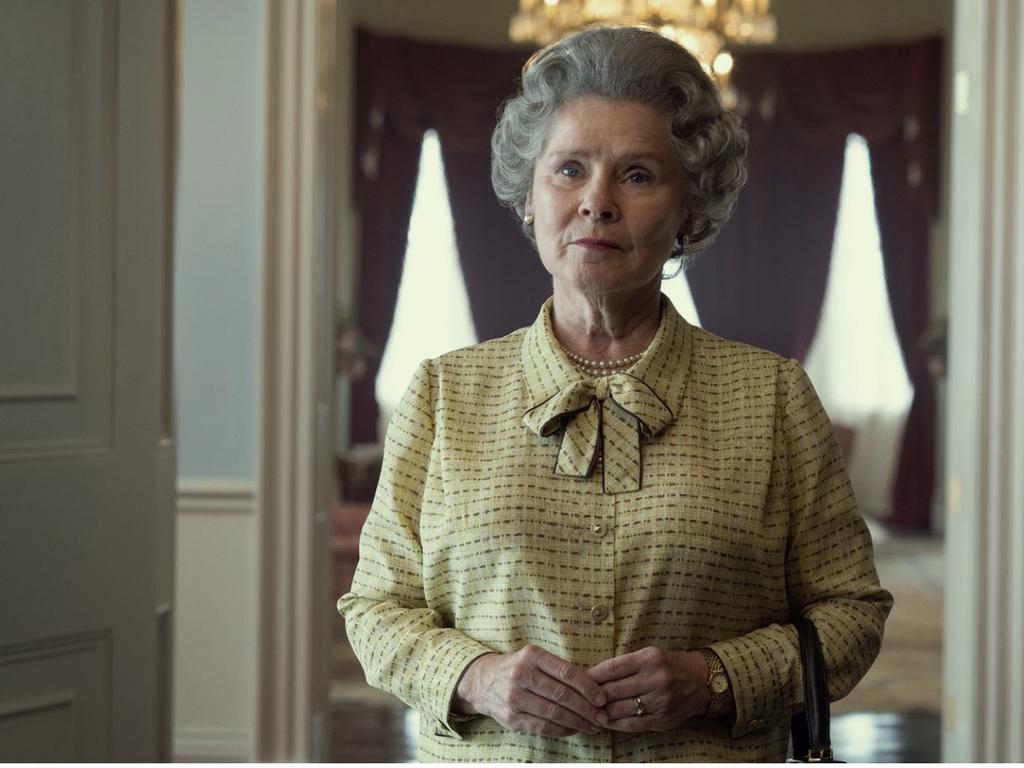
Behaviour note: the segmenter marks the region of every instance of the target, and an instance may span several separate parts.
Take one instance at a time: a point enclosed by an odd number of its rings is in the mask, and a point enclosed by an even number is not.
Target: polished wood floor
[[[375,702],[360,704],[343,702],[332,705],[331,716],[332,739],[331,744],[332,752],[327,762],[354,763],[399,763],[416,761],[416,713],[406,707],[383,705]]]
[[[938,712],[906,712],[902,713],[854,713],[835,716],[832,725],[832,742],[836,757],[846,762],[857,763],[910,763],[939,761],[940,722]],[[373,702],[359,704],[339,701],[332,708],[332,747],[331,762],[352,763],[360,762],[391,763],[415,761],[416,713],[404,707]]]

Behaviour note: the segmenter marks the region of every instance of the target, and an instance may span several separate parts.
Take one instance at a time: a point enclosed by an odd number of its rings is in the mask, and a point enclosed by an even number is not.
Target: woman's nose
[[[580,216],[587,219],[602,221],[616,221],[619,216],[619,211],[608,183],[600,178],[596,178],[585,188],[578,210]]]

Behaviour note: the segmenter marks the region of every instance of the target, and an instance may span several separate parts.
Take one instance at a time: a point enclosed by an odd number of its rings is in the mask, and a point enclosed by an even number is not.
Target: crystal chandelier
[[[510,37],[515,42],[547,45],[573,30],[594,23],[647,24],[684,46],[699,60],[706,71],[722,78],[727,77],[732,68],[732,58],[726,49],[727,44],[761,44],[774,42],[777,36],[776,19],[769,11],[770,0],[520,0],[519,11],[513,15],[510,24]]]

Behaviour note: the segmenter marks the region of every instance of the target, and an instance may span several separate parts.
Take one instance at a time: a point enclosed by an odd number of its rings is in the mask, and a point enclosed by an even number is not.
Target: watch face
[[[710,682],[710,689],[716,694],[724,693],[729,687],[728,679],[725,674],[719,672],[712,675]]]

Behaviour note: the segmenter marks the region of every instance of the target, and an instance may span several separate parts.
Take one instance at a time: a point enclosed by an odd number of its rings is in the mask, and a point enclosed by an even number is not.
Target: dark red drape
[[[369,341],[382,352],[389,336],[394,315],[407,242],[407,236],[420,154],[420,141],[395,131],[382,131],[380,138],[377,172],[386,182],[368,184],[365,192],[372,195],[373,202],[362,207],[360,260],[358,272],[358,325]],[[351,434],[353,442],[373,442],[377,440],[379,411],[376,404],[375,385],[381,359],[378,355],[369,362],[366,374],[352,382]]]
[[[805,357],[817,327],[827,276],[841,177],[842,155],[847,135],[858,132],[869,142],[888,294],[903,358],[916,395],[906,425],[894,487],[891,522],[902,527],[928,527],[934,480],[934,393],[918,343],[929,320],[929,227],[937,211],[942,41],[927,41],[821,53],[752,52],[738,56],[734,78],[740,112],[750,133],[750,181],[742,194],[733,220],[689,274],[695,303],[707,329],[797,358]]]
[[[882,243],[887,290],[898,340],[908,376],[914,388],[914,395],[904,431],[894,483],[890,523],[902,528],[926,528],[930,526],[932,489],[934,484],[935,404],[934,388],[923,349],[918,345],[929,324],[928,283],[920,278],[929,274],[929,239],[930,217],[915,208],[912,197],[907,194],[907,151],[901,135],[871,147],[872,173],[877,215]]]
[[[703,327],[720,335],[767,349],[788,357],[803,359],[809,349],[818,326],[828,274],[843,165],[844,145],[834,141],[819,146],[797,143],[762,125],[751,125],[750,176],[733,217],[709,250],[686,274]]]
[[[894,131],[887,139],[873,142],[870,149],[876,210],[880,230],[887,287],[894,323],[908,377],[914,388],[914,397],[907,419],[894,482],[890,523],[901,528],[924,529],[930,526],[932,493],[934,485],[935,395],[933,381],[927,370],[926,352],[920,343],[929,325],[929,234],[938,207],[938,174],[935,162],[939,152],[941,49],[937,44],[912,50],[913,63],[902,72],[910,104],[900,130]]]
[[[499,337],[534,321],[541,304],[551,294],[551,279],[541,264],[538,256],[523,235],[512,213],[497,202],[491,185],[489,172],[490,152],[473,149],[463,150],[443,143],[443,154],[459,256],[475,330],[480,340]]]
[[[527,51],[487,51],[475,48],[427,46],[423,53],[432,60],[443,59],[451,74],[437,98],[441,106],[434,120],[440,139],[459,257],[476,334],[482,340],[498,337],[533,322],[541,303],[551,293],[551,281],[534,250],[522,233],[513,213],[498,202],[490,183],[490,140],[502,102],[514,93]]]
[[[404,61],[397,55],[397,46],[385,41],[369,46],[361,36],[357,43],[356,131],[356,166],[353,175],[353,196],[360,211],[360,244],[357,273],[358,326],[369,341],[380,350],[384,349],[392,325],[407,241],[407,233],[417,175],[422,131],[417,125],[406,120],[403,110],[391,108],[376,97],[390,81],[402,79]],[[352,442],[375,442],[378,437],[378,409],[374,390],[380,362],[379,357],[369,363],[367,373],[352,383],[350,418]]]
[[[513,93],[528,51],[491,50],[421,42],[358,31],[357,35],[356,164],[354,195],[359,211],[361,235],[358,263],[358,324],[367,338],[382,351],[389,336],[401,275],[423,131],[434,128],[440,139],[460,261],[476,333],[481,340],[502,335],[532,322],[543,299],[550,293],[550,279],[527,240],[521,235],[513,215],[498,203],[489,182],[490,138],[501,102]],[[351,407],[352,442],[376,442],[379,413],[374,392],[379,366],[374,364],[365,376],[353,383]]]

